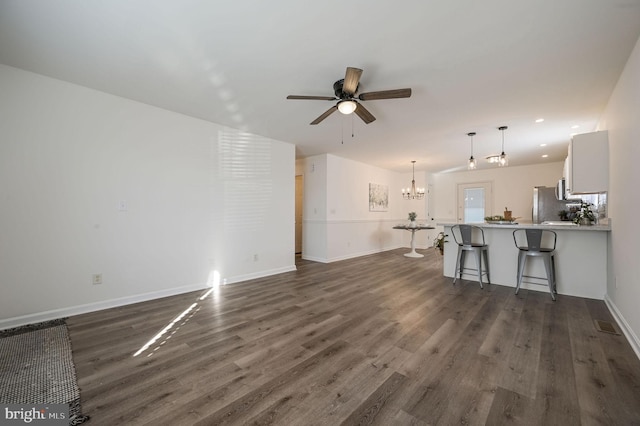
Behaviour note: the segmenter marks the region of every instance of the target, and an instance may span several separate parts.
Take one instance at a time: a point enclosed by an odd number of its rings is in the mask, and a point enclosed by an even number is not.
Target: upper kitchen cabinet
[[[580,134],[573,136],[569,146],[569,153],[565,163],[565,167],[564,171],[566,183],[567,192],[573,194],[586,194],[599,193],[608,191],[609,164],[608,143],[608,131],[599,131],[596,132]]]

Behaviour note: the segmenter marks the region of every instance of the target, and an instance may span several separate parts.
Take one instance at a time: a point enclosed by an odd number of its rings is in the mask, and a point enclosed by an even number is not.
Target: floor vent
[[[616,335],[620,335],[620,333],[619,333],[611,322],[598,320],[594,320],[596,328],[598,331],[612,334]]]

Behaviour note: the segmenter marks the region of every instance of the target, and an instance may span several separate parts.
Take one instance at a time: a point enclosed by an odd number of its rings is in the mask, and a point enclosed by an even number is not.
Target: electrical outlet
[[[98,285],[102,284],[102,274],[93,274],[92,277],[92,284],[94,285]]]

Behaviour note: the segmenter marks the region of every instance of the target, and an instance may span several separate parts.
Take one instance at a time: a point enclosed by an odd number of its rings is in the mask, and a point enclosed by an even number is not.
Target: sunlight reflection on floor
[[[147,355],[147,358],[151,356],[175,334],[179,330],[181,326],[185,324],[199,311],[200,307],[198,306],[199,302],[205,300],[208,296],[212,295],[215,302],[219,298],[220,286],[220,276],[219,272],[214,270],[210,272],[207,284],[211,287],[203,295],[198,298],[198,302],[192,304],[175,318],[171,322],[152,338],[135,353],[133,354],[133,358],[145,352],[164,336],[164,339],[153,348]]]

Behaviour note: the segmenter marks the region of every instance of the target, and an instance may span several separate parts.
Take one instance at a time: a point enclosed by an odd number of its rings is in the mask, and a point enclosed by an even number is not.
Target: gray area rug
[[[88,417],[81,414],[79,389],[77,385],[75,366],[73,362],[71,344],[65,319],[36,324],[0,331],[0,402],[4,404],[69,404],[70,425],[82,424]]]

